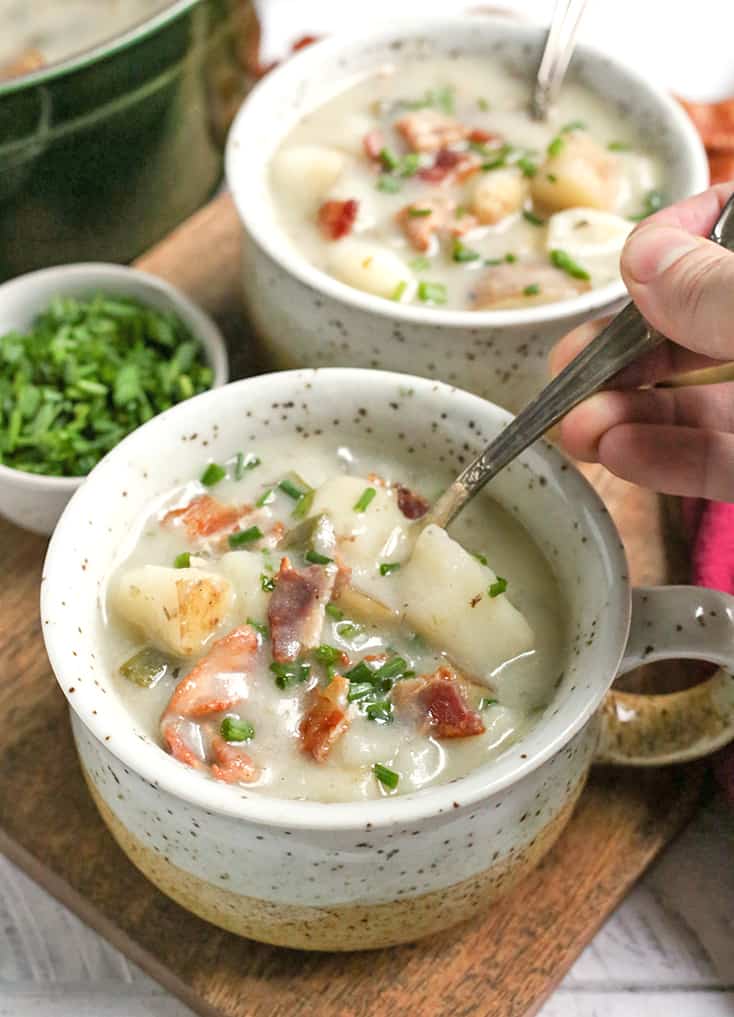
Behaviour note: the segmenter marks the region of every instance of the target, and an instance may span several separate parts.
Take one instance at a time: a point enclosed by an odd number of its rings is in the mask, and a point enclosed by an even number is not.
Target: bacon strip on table
[[[169,511],[162,520],[162,525],[172,525],[180,522],[184,527],[190,539],[209,537],[234,531],[237,527],[242,517],[251,511],[251,506],[225,505],[206,493],[195,497],[186,506]]]
[[[401,712],[416,719],[423,732],[437,738],[452,738],[473,736],[483,733],[485,729],[481,716],[468,705],[458,676],[454,670],[448,667],[439,667],[435,673],[396,683],[393,693],[393,701]]]
[[[321,233],[326,239],[334,241],[344,238],[352,231],[357,217],[359,205],[358,201],[354,199],[346,200],[329,200],[322,204],[317,213],[317,220]]]
[[[417,175],[424,181],[432,183],[462,183],[478,171],[481,165],[481,160],[475,152],[469,151],[458,151],[447,148],[442,148],[436,154],[433,164],[420,170]]]
[[[433,237],[438,233],[447,232],[455,236],[461,236],[478,226],[476,217],[468,213],[457,216],[455,202],[443,196],[438,196],[415,202],[403,208],[397,213],[396,220],[401,227],[412,247],[417,251],[425,252],[430,249]]]
[[[273,657],[276,662],[289,662],[295,660],[303,650],[310,649],[318,645],[324,618],[324,607],[331,597],[336,579],[336,569],[313,565],[300,570],[293,569],[288,558],[283,557],[268,608],[268,620],[271,636]]]
[[[243,748],[230,744],[217,735],[212,741],[211,748],[215,761],[211,765],[211,773],[216,779],[228,783],[251,783],[259,778],[260,770]]]
[[[309,754],[318,762],[323,762],[327,757],[333,745],[345,732],[349,726],[347,693],[349,689],[349,681],[341,675],[336,675],[327,686],[312,689],[310,705],[301,722],[300,728],[301,750]]]
[[[425,515],[428,510],[429,506],[427,499],[404,486],[401,485],[397,487],[397,500],[399,509],[405,517],[411,520],[415,520]]]
[[[422,152],[433,152],[465,140],[470,132],[467,127],[448,115],[429,109],[423,109],[408,114],[396,122],[395,127],[413,151]]]

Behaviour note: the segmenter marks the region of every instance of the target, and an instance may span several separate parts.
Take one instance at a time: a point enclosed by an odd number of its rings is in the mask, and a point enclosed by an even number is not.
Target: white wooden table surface
[[[543,1009],[540,1017],[734,1017],[734,812],[717,799],[706,807],[678,841],[662,857],[603,928]],[[0,1017],[190,1017],[192,1013],[5,860],[0,857]],[[730,0],[613,0],[591,0],[582,28],[581,36],[645,71],[656,81],[692,98],[710,99],[734,93],[734,3]],[[266,22],[266,47],[276,54],[285,41],[309,32],[323,32],[354,23],[355,11],[363,7],[347,0],[259,0]],[[399,11],[428,17],[434,12],[465,9],[465,0],[402,0]],[[505,4],[537,20],[548,19],[553,0],[505,0]],[[369,0],[369,17],[394,17],[396,0]]]

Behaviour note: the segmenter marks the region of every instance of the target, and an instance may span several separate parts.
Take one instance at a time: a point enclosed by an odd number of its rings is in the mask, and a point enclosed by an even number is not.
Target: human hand
[[[614,382],[614,388],[597,393],[568,414],[561,424],[561,441],[569,453],[578,459],[600,463],[622,478],[662,492],[734,502],[734,382],[676,388],[645,388],[678,374],[734,360],[734,254],[705,239],[734,188],[734,183],[717,185],[703,193],[669,207],[645,220],[629,237],[621,257],[621,271],[633,301],[648,321],[671,340],[623,371]],[[551,354],[551,370],[556,374],[593,338],[599,328],[587,323],[565,336]]]

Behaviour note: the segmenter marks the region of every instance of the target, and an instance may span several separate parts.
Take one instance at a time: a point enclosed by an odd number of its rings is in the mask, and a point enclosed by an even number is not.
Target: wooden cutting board
[[[51,892],[195,1010],[206,1017],[384,1017],[399,1012],[415,1017],[532,1017],[594,933],[655,856],[691,816],[701,796],[705,773],[700,766],[647,772],[595,771],[566,833],[535,873],[485,918],[421,943],[362,955],[315,955],[268,947],[233,937],[194,917],[164,897],[133,868],[102,825],[83,783],[70,735],[65,701],[54,682],[42,644],[37,605],[45,540],[0,522],[0,786],[0,848]],[[219,319],[228,336],[234,377],[266,368],[250,340],[238,299],[239,233],[230,199],[223,195],[139,261],[141,266],[183,287]],[[634,582],[685,581],[688,561],[656,497],[592,468],[588,475],[605,499],[625,538]],[[646,676],[678,685],[681,671],[669,665]]]

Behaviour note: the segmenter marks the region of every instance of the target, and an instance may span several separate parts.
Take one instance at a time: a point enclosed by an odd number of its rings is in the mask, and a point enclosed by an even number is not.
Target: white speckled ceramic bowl
[[[245,787],[220,784],[176,761],[147,735],[126,712],[107,667],[99,599],[119,547],[152,499],[199,472],[203,460],[224,458],[271,435],[291,435],[295,462],[301,449],[337,428],[345,443],[366,433],[429,469],[436,460],[457,469],[508,421],[508,413],[468,393],[431,381],[381,372],[326,368],[255,377],[200,396],[157,416],[122,442],[94,470],[68,506],[50,542],[42,586],[43,631],[51,663],[71,707],[74,734],[87,780],[104,819],[129,857],[163,891],[200,916],[244,936],[291,947],[348,950],[408,941],[451,925],[484,909],[542,857],[567,822],[593,759],[646,765],[702,755],[734,735],[734,681],[724,670],[692,692],[650,698],[608,692],[612,678],[644,661],[671,657],[701,657],[734,666],[734,599],[713,591],[682,587],[630,592],[623,549],[609,515],[587,482],[554,448],[539,442],[492,483],[492,495],[529,529],[555,569],[568,601],[568,650],[552,702],[531,732],[491,763],[453,782],[394,798],[333,804],[276,799]]]
[[[466,16],[449,20],[423,19],[365,29],[320,42],[283,64],[257,86],[238,113],[230,134],[226,161],[228,182],[244,227],[242,280],[250,316],[263,343],[277,367],[353,366],[403,371],[463,386],[516,412],[546,381],[547,352],[559,337],[584,320],[612,312],[626,296],[622,280],[565,301],[523,309],[476,312],[434,309],[396,303],[356,290],[312,266],[290,241],[279,223],[268,184],[269,159],[297,121],[359,78],[386,62],[441,54],[460,59],[463,54],[479,54],[487,60],[503,60],[515,71],[530,76],[536,68],[545,29],[501,20]],[[709,178],[704,149],[693,126],[674,99],[613,59],[579,45],[569,72],[635,120],[667,169],[669,198],[676,200],[705,188]]]
[[[45,269],[23,275],[0,286],[0,336],[14,330],[25,330],[36,316],[57,296],[89,296],[101,292],[114,296],[135,298],[157,309],[174,312],[201,343],[214,373],[213,387],[224,385],[228,379],[228,359],[222,334],[213,320],[178,289],[165,281],[142,271],[119,265],[100,263],[81,263]],[[86,478],[45,476],[13,469],[0,464],[0,514],[25,529],[45,535],[50,534],[69,499]]]

